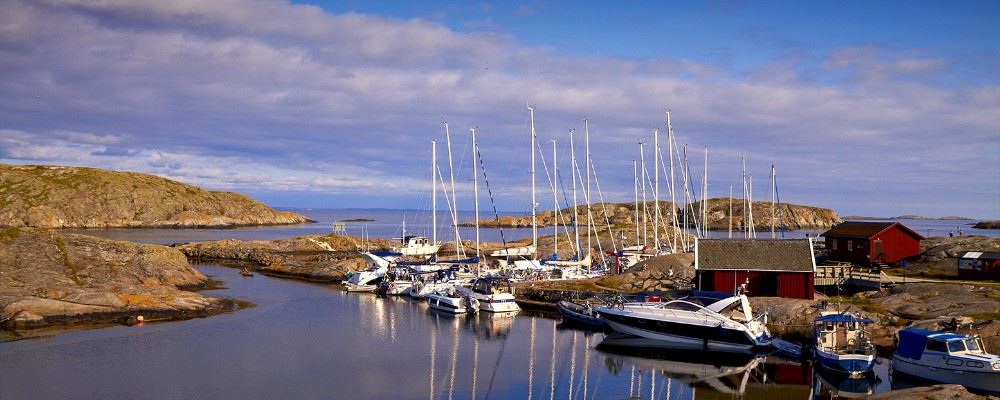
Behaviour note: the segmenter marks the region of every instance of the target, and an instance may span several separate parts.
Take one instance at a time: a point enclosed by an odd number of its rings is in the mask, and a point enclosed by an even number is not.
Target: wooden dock
[[[884,287],[895,285],[895,282],[877,268],[855,266],[848,263],[840,263],[831,265],[820,265],[816,266],[815,283],[817,287],[827,286],[825,287],[838,286],[842,288],[847,288],[863,290],[879,290]]]

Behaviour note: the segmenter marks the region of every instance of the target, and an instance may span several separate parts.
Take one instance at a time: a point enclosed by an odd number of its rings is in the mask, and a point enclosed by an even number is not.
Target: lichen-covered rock
[[[841,218],[831,209],[785,203],[777,204],[772,212],[771,203],[754,201],[752,205],[753,223],[758,231],[766,230],[773,224],[779,229],[783,226],[785,230],[812,229],[825,229],[842,222]],[[730,198],[713,198],[707,200],[708,226],[710,230],[728,230],[731,222],[733,230],[742,230],[749,222],[749,215],[741,199],[732,199],[732,221],[730,221]],[[691,205],[689,213],[701,219],[701,209],[703,202],[696,202]]]
[[[95,237],[30,228],[7,228],[0,231],[0,325],[9,328],[31,328],[54,324],[81,322],[112,322],[124,316],[142,314],[156,318],[173,318],[208,314],[231,309],[234,305],[231,301],[205,297],[179,288],[203,285],[207,278],[189,265],[184,255],[175,249],[163,246],[108,240]]]
[[[205,227],[288,224],[308,222],[307,218],[295,213],[277,211],[245,195],[229,192],[209,191],[153,175],[78,167],[0,165],[0,226],[59,228],[158,227]]]

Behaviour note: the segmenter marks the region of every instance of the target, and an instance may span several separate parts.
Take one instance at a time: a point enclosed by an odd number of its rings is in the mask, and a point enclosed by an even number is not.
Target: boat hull
[[[566,301],[561,301],[556,304],[557,311],[563,316],[566,321],[585,328],[600,331],[611,330],[607,322],[599,317],[596,311],[592,311],[592,315],[588,315],[585,307],[578,304]]]
[[[429,307],[435,310],[451,314],[464,314],[468,312],[468,309],[465,305],[463,299],[445,296],[437,294],[430,294],[425,296]]]
[[[759,342],[752,339],[743,331],[724,327],[699,325],[642,318],[616,314],[602,311],[601,315],[615,331],[645,339],[632,341],[636,347],[648,347],[689,350],[701,350],[738,353],[755,353],[768,351],[769,342]]]
[[[1000,393],[1000,371],[975,371],[931,366],[923,364],[917,361],[894,355],[892,362],[893,374],[899,373],[905,375],[928,381],[959,384],[970,389],[994,393]]]
[[[875,358],[874,354],[869,355],[855,354],[836,354],[816,349],[815,355],[819,365],[823,368],[832,372],[857,376],[870,372],[873,368],[875,363]]]
[[[519,311],[520,307],[516,303],[512,295],[510,298],[502,297],[495,297],[491,296],[484,299],[479,299],[480,306],[480,310],[492,313],[511,313]]]
[[[377,285],[360,285],[352,284],[348,283],[343,285],[343,290],[347,292],[373,292],[377,289]]]

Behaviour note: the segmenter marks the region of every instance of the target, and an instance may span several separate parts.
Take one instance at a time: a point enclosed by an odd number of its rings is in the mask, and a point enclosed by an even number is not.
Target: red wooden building
[[[966,279],[990,279],[1000,281],[1000,252],[965,252],[958,260],[958,277]]]
[[[705,239],[696,241],[695,253],[696,284],[700,290],[710,290],[731,293],[741,284],[749,282],[747,293],[752,296],[775,296],[788,298],[813,299],[816,267],[811,239],[778,240],[772,239]]]
[[[825,243],[829,259],[836,261],[844,261],[859,265],[886,264],[894,264],[920,254],[920,241],[925,238],[899,222],[865,222],[849,221],[836,225],[821,235],[825,237]]]

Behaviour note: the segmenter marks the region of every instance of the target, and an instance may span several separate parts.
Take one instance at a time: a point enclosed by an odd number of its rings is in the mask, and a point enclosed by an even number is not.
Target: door
[[[871,251],[872,257],[872,261],[878,263],[884,263],[885,256],[882,250],[882,240],[877,239],[872,242],[872,247]]]

